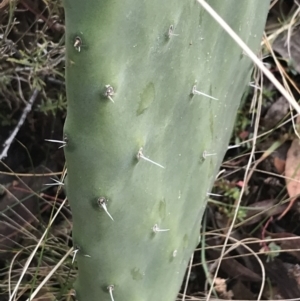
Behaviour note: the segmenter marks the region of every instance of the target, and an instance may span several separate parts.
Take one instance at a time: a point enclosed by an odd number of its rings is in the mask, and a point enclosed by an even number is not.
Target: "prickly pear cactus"
[[[79,301],[116,300],[114,301],[154,300],[173,301],[178,293],[188,261],[199,240],[200,225],[207,198],[226,150],[239,102],[249,79],[252,67],[250,60],[243,52],[212,19],[195,0],[188,1],[176,0],[124,0],[120,1],[104,0],[65,0],[66,26],[66,79],[68,103],[68,112],[64,130],[65,150],[68,172],[67,193],[73,214],[73,236],[79,275],[75,284],[76,296]],[[216,10],[254,50],[258,51],[269,4],[269,0],[233,1],[208,1]]]

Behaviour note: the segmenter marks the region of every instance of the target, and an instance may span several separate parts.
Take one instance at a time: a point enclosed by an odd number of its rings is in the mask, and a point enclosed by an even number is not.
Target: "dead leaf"
[[[272,155],[271,157],[273,161],[272,162],[278,174],[283,174],[285,170],[286,159],[287,157],[287,153],[290,147],[290,143],[287,140],[288,136],[284,136],[280,138],[285,141]]]
[[[289,104],[283,96],[281,96],[271,105],[266,114],[264,118],[264,125],[266,129],[267,130],[272,128],[278,124],[280,120],[282,120],[289,110]]]
[[[300,296],[300,292],[298,288],[296,280],[292,277],[290,277],[288,271],[282,261],[277,258],[274,258],[273,260],[264,264],[266,272],[267,277],[272,281],[272,283],[276,284],[279,293],[283,298],[284,299],[292,299],[297,298]]]
[[[293,205],[300,193],[300,141],[298,137],[293,140],[293,141],[288,151],[287,156],[285,170],[286,182],[287,190],[288,194],[291,199],[289,204],[288,206],[278,219],[281,219],[290,209]]]
[[[248,138],[249,134],[249,132],[247,131],[242,131],[241,133],[240,131],[239,138],[242,140],[244,140]]]
[[[256,299],[254,294],[251,291],[246,285],[245,286],[239,278],[236,283],[233,285],[231,289],[234,295],[236,301],[237,300],[254,300]]]
[[[256,273],[237,261],[236,259],[232,258],[227,258],[226,260],[222,260],[221,267],[219,268],[229,276],[233,278],[237,278],[243,281],[260,282],[261,280],[261,276]],[[220,252],[212,249],[208,249],[207,252],[209,256],[210,257],[215,260],[216,260],[220,257]]]
[[[1,214],[0,225],[0,239],[1,259],[5,259],[5,255],[9,254],[9,250],[21,241],[23,237],[27,236],[28,237],[35,232],[36,228],[35,227],[39,222],[36,217],[39,211],[38,199],[33,192],[38,192],[45,187],[44,184],[50,182],[49,177],[31,177],[23,178],[23,182],[12,179],[10,183],[6,187],[5,193],[0,199],[0,210]],[[49,173],[49,170],[41,166],[35,169],[34,173]]]
[[[273,162],[274,166],[276,169],[278,173],[279,175],[280,173],[280,175],[284,173],[285,169],[285,167],[286,161],[281,159],[278,157],[274,157]]]
[[[292,65],[299,74],[300,72],[300,27],[298,26],[299,27],[294,27],[291,35],[288,39],[288,36],[287,32],[285,32],[279,35],[274,42],[272,46],[273,46],[273,50],[277,52],[284,58],[290,60]],[[289,43],[287,42],[289,39]]]
[[[283,134],[276,138],[276,140],[269,139],[260,143],[258,146],[258,150],[265,151],[266,149],[270,149],[268,152],[270,153],[261,164],[259,168],[271,173],[279,174],[283,174],[285,169],[286,156],[291,144],[289,135],[287,134]]]
[[[285,210],[286,205],[276,205],[279,201],[275,199],[267,199],[269,200],[265,200],[257,202],[248,206],[250,208],[247,211],[246,217],[244,218],[245,222],[243,224],[248,226],[250,225],[257,224],[267,217],[271,217],[275,215],[277,215],[281,213]]]
[[[282,187],[282,186],[279,179],[278,179],[274,177],[267,177],[263,182],[268,185],[271,186],[275,186],[273,187],[279,186],[277,187]]]
[[[300,267],[297,263],[296,265],[291,265],[293,266],[289,268],[288,271],[289,276],[293,277],[296,280],[297,284],[299,290],[300,288]]]

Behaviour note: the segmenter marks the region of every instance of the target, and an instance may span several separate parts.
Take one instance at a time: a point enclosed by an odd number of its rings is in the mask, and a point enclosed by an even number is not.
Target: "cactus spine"
[[[73,214],[73,237],[80,276],[74,284],[78,301],[121,300],[153,300],[174,301],[180,287],[188,261],[199,240],[199,232],[202,215],[206,205],[207,193],[211,188],[227,147],[238,105],[252,69],[251,62],[196,1],[168,0],[125,0],[121,1],[101,0],[65,0],[66,24],[66,79],[68,103],[68,112],[64,130],[65,152],[68,170],[67,193]],[[254,50],[258,48],[266,17],[269,1],[215,1],[209,2]]]

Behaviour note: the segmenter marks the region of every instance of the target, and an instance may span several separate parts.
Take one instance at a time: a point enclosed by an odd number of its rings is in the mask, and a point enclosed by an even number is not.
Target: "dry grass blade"
[[[0,9],[1,9],[8,5],[10,1],[11,0],[2,0],[2,2],[0,4]]]
[[[40,284],[34,291],[31,295],[26,301],[32,301],[41,289],[45,284],[53,275],[57,270],[63,263],[69,255],[73,252],[73,248],[71,248],[62,258],[55,266],[51,271]]]
[[[194,252],[191,257],[189,266],[187,275],[186,280],[186,281],[183,294],[182,301],[185,301],[187,289],[188,288],[188,284],[191,272],[193,262],[194,256]]]
[[[23,270],[15,287],[13,292],[10,297],[9,301],[13,301],[16,294],[18,290],[22,280],[29,266],[39,247],[43,241],[48,232],[49,229],[58,215],[65,204],[67,200],[68,199],[65,199],[60,206],[54,216],[51,220],[47,228],[40,239],[32,253],[31,253],[24,266]]]
[[[23,124],[26,118],[28,113],[31,111],[33,103],[34,103],[37,97],[39,92],[38,89],[35,89],[22,114],[17,125],[14,130],[11,134],[9,138],[4,142],[4,148],[1,154],[0,155],[0,160],[1,160],[7,157],[7,153],[19,130]]]

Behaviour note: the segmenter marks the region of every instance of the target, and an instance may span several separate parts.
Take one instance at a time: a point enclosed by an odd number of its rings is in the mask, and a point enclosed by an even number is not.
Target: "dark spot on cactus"
[[[213,165],[214,167],[215,163],[212,159],[209,164],[210,164],[209,172],[208,176],[211,176],[213,169]]]
[[[212,84],[210,82],[209,89],[209,94],[212,95],[213,93],[212,89],[213,90]]]
[[[214,127],[215,119],[213,115],[213,111],[212,109],[208,110],[210,111],[209,118],[209,123],[210,127],[209,125],[211,135],[213,136],[214,131]]]
[[[244,55],[243,50],[239,56],[239,61],[243,59],[244,57]]]
[[[183,248],[186,249],[189,245],[189,241],[188,236],[186,233],[183,238]]]
[[[163,220],[165,218],[166,214],[166,203],[165,199],[162,199],[159,203],[159,215],[161,220]]]
[[[141,271],[137,268],[133,268],[130,272],[133,280],[135,280],[139,281],[143,279],[144,278],[144,274],[140,272]]]
[[[203,17],[205,10],[204,10],[200,8],[199,19],[199,23],[198,23],[200,27],[202,25]]]
[[[143,90],[140,95],[140,102],[139,100],[138,108],[136,112],[137,116],[138,116],[142,114],[147,110],[154,100],[155,98],[155,88],[153,83],[151,82],[147,84],[147,85]]]

